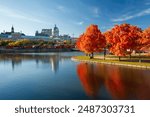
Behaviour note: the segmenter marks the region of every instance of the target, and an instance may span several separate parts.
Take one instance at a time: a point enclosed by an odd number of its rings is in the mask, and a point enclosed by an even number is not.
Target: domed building
[[[56,27],[56,23],[55,26],[53,30],[53,36],[55,37],[59,37],[59,30],[57,26]]]

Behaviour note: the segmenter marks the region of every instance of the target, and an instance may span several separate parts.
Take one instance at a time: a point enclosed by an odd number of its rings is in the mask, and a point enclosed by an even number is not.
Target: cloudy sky
[[[38,30],[40,31],[43,28],[53,28],[56,23],[60,30],[60,34],[66,34],[78,36],[85,31],[86,27],[91,24],[95,24],[99,25],[100,30],[103,32],[111,28],[114,24],[128,23],[139,26],[143,29],[147,28],[150,24],[150,0],[0,0],[0,32],[6,31],[10,31],[12,24],[15,28],[15,32],[19,32],[21,31],[28,35],[34,35],[35,31]]]

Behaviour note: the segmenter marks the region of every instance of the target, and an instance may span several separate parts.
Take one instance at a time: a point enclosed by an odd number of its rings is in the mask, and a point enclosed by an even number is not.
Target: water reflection
[[[102,64],[97,64],[79,63],[71,61],[71,56],[81,55],[81,53],[77,53],[73,52],[69,53],[36,53],[28,54],[0,54],[0,99],[150,99],[150,80],[149,76],[150,74],[150,70],[145,70],[129,68]]]
[[[101,77],[100,74],[97,74],[97,70],[94,64],[80,63],[82,64],[78,64],[77,67],[77,72],[79,76],[80,80],[87,95],[91,97],[95,98],[99,95],[98,94],[100,88],[100,85],[104,82],[104,78]]]
[[[43,55],[36,54],[32,53],[34,54],[1,54],[0,57],[0,62],[3,62],[4,64],[10,62],[11,62],[12,68],[12,70],[15,70],[15,68],[20,66],[21,67],[23,61],[35,61],[37,67],[38,69],[39,63],[46,64],[50,64],[51,70],[52,71],[56,73],[59,69],[59,62],[63,62],[65,60],[70,59],[70,56],[65,56],[59,53],[51,54],[43,54],[45,55],[41,54]]]
[[[100,92],[103,91],[105,89],[108,95],[106,95],[106,97],[111,96],[112,99],[150,99],[150,80],[149,76],[150,72],[149,70],[144,70],[129,68],[117,66],[108,65],[100,64],[95,64],[81,63],[77,65],[77,73],[79,77],[81,83],[87,95],[93,98],[101,98],[104,92]]]

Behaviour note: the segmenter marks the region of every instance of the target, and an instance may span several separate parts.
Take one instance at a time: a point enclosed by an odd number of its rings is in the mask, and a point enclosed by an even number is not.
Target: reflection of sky
[[[81,87],[75,71],[76,71],[75,65],[76,63],[71,61],[69,56],[69,59],[65,56],[55,57],[59,63],[59,66],[56,65],[57,69],[60,69],[56,72],[53,72],[51,68],[51,63],[50,59],[54,57],[44,57],[46,60],[36,57],[20,57],[22,58],[21,65],[13,70],[12,69],[12,63],[13,62],[9,61],[2,62],[2,58],[0,57],[0,86],[0,99],[81,99],[85,97],[79,97],[81,96],[85,96]],[[36,60],[38,59],[38,66]]]
[[[58,53],[51,55],[46,55],[48,54],[37,56],[39,55],[19,55],[15,57],[9,56],[5,56],[0,55],[0,99],[150,99],[149,90],[150,92],[150,82],[149,78],[150,72],[149,70],[143,70],[125,67],[116,66],[101,64],[86,64],[82,63],[74,62],[70,60],[70,56],[74,54],[82,54],[80,53],[63,53],[59,54]],[[12,68],[12,60],[17,62],[14,62],[14,71]],[[52,69],[52,63],[54,68]]]

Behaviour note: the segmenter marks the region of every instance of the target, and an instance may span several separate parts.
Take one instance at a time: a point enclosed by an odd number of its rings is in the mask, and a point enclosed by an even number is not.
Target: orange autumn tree
[[[77,48],[82,51],[82,47],[81,44],[83,40],[82,38],[84,38],[84,34],[81,34],[77,40],[76,45]]]
[[[130,55],[131,57],[131,52],[132,54],[133,50],[138,50],[140,46],[139,39],[140,41],[141,37],[142,30],[136,26],[135,26],[128,24],[123,24],[119,25],[115,25],[112,29],[108,31],[104,34],[108,44],[111,46],[109,48],[110,52],[111,52],[117,56],[119,56],[119,61],[120,59],[120,57],[123,56]]]
[[[142,43],[141,41],[143,47],[140,49],[146,51],[150,51],[150,27],[149,27],[143,31],[142,36],[142,41],[141,39]]]
[[[105,38],[104,36],[98,28],[98,26],[96,25],[90,25],[86,30],[84,34],[83,32],[82,36],[81,34],[77,41],[76,45],[79,50],[84,52],[90,56],[90,58],[93,58],[94,54],[94,52],[99,52],[103,51],[104,46],[105,48],[106,42]]]

